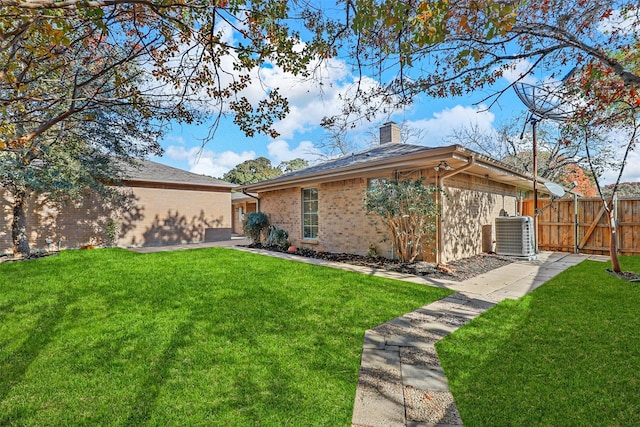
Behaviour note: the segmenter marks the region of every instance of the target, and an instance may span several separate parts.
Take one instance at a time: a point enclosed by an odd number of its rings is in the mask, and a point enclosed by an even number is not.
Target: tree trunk
[[[30,255],[29,239],[28,239],[26,219],[26,194],[22,192],[14,195],[12,229],[13,250],[15,254],[20,254],[26,257]]]
[[[608,220],[610,231],[610,257],[613,271],[619,273],[621,272],[621,268],[619,263],[617,251],[617,231],[615,215],[615,209],[613,208],[608,210]]]

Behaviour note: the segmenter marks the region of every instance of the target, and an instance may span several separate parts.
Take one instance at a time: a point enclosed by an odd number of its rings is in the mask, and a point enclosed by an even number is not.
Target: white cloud
[[[615,183],[619,174],[622,161],[629,146],[631,140],[633,129],[621,125],[616,128],[608,129],[599,137],[603,142],[596,146],[597,150],[601,144],[603,148],[601,152],[592,153],[595,164],[604,164],[606,168],[599,178],[600,183],[604,185]],[[628,153],[622,176],[620,182],[640,182],[640,147],[636,141]]]
[[[423,129],[425,133],[424,141],[425,145],[434,146],[448,144],[447,138],[452,134],[453,130],[471,126],[477,126],[480,131],[489,132],[494,132],[493,124],[495,116],[492,112],[486,111],[484,106],[475,107],[458,105],[452,108],[448,108],[433,114],[433,118],[409,121],[408,124],[418,129]]]
[[[283,140],[277,140],[268,144],[267,149],[273,165],[277,165],[284,161],[288,161],[297,158],[301,158],[313,162],[317,160],[320,154],[317,148],[309,141],[301,141],[298,146],[292,149],[290,148],[289,143]]]
[[[604,34],[619,33],[629,35],[636,35],[640,34],[640,24],[637,15],[635,17],[632,10],[623,15],[620,10],[613,10],[608,18],[601,20],[597,28],[599,32]]]
[[[176,144],[180,146],[185,146],[186,144],[184,137],[178,135],[168,134],[163,137],[163,142],[167,143],[168,144]]]
[[[623,175],[623,181],[628,182],[640,182],[640,152],[634,151],[630,153]]]
[[[219,153],[209,150],[202,149],[198,147],[187,148],[179,146],[169,146],[165,152],[168,157],[175,160],[187,160],[189,167],[189,171],[194,173],[207,175],[219,178],[238,164],[248,160],[257,158],[255,151],[245,151],[238,153],[229,150]]]
[[[237,95],[247,99],[251,105],[255,106],[276,88],[288,101],[290,111],[284,119],[274,123],[273,127],[285,139],[291,139],[298,135],[317,129],[323,117],[340,114],[342,109],[342,97],[352,92],[356,86],[356,79],[345,61],[337,59],[318,59],[308,65],[308,77],[293,75],[274,62],[266,62],[260,66],[242,73],[251,76],[248,85]],[[206,113],[230,112],[226,100],[221,104],[219,100],[214,98],[207,92],[207,88],[186,88],[186,96],[191,107]],[[202,47],[194,41],[184,44],[168,61],[167,66],[178,69],[185,64],[196,64],[202,52]],[[235,70],[233,65],[239,62],[232,52],[219,58],[217,68],[223,71],[216,74],[219,86],[225,88],[240,76],[240,71]],[[222,41],[232,46],[238,44],[240,36],[227,22],[216,25],[216,30],[222,34]],[[151,91],[172,100],[177,100],[175,90],[150,77],[149,84]],[[364,90],[379,86],[375,80],[364,77],[359,83],[359,87]],[[302,49],[305,44],[299,44],[296,48]]]
[[[523,59],[512,62],[510,66],[503,71],[503,78],[507,80],[510,83],[517,81],[524,83],[533,84],[537,83],[537,79],[533,75],[529,74],[522,78],[523,74],[528,73],[531,68],[533,64],[527,60]]]
[[[623,173],[623,175],[620,182],[640,182],[640,152],[636,151],[629,152],[629,155]],[[615,170],[609,170],[605,172],[601,178],[601,184],[605,185],[615,183],[620,169]]]
[[[165,159],[187,163],[189,172],[216,177],[222,177],[227,172],[239,164],[245,161],[257,158],[257,154],[253,150],[243,151],[239,153],[229,150],[221,152],[216,152],[198,147],[185,148],[184,146],[172,145],[165,149]],[[302,158],[312,163],[318,160],[319,156],[319,151],[311,141],[302,141],[296,147],[292,148],[288,142],[280,139],[269,143],[267,147],[269,157],[273,166],[278,166],[281,162],[298,158]]]
[[[198,149],[196,148],[187,149],[182,146],[177,146],[171,145],[165,149],[165,155],[170,158],[176,160],[187,160],[193,156],[197,154]]]
[[[261,66],[245,72],[251,79],[246,87],[237,95],[247,99],[251,105],[256,106],[275,88],[289,101],[290,112],[286,118],[274,124],[274,128],[285,138],[291,138],[297,133],[303,133],[317,126],[324,116],[336,114],[340,111],[339,97],[353,84],[353,77],[344,61],[333,59],[320,59],[308,65],[309,77],[297,76],[287,71],[274,62],[267,62]],[[224,112],[230,112],[227,101],[222,104],[208,93],[207,88],[187,88],[185,94],[190,106],[203,112],[218,112],[221,107]],[[175,67],[178,71],[184,63],[195,64],[202,52],[202,47],[193,42],[184,44],[167,63],[167,67]],[[236,80],[240,74],[233,66],[239,61],[231,53],[219,58],[218,69],[224,71],[217,73],[219,87],[225,88]],[[176,100],[178,91],[150,77],[148,84],[152,93],[165,96],[170,100]],[[223,34],[223,41],[230,45],[235,45],[237,33],[226,23],[215,28]]]
[[[262,72],[264,84],[274,88],[279,88],[280,93],[288,99],[290,111],[284,119],[277,122],[274,126],[282,138],[288,139],[292,138],[297,134],[303,133],[319,125],[323,117],[339,114],[342,106],[340,96],[346,92],[352,86],[351,77],[342,61],[330,60],[322,63],[320,67],[310,71],[314,71],[314,77],[309,79],[302,79],[285,72],[277,68]]]

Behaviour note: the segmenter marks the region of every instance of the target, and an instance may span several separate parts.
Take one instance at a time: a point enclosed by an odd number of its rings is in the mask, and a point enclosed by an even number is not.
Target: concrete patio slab
[[[365,332],[363,347],[365,349],[380,349],[380,350],[385,348],[386,340],[384,335],[374,331],[370,330]]]

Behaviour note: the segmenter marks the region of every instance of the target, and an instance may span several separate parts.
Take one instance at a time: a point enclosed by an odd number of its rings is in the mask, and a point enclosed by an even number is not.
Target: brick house
[[[272,179],[241,187],[243,191],[257,192],[259,199],[259,210],[267,214],[271,223],[286,230],[293,245],[318,251],[339,252],[366,255],[370,246],[375,247],[379,255],[392,258],[393,252],[386,227],[374,217],[366,215],[363,202],[367,186],[375,179],[423,177],[425,184],[441,187],[448,196],[441,198],[442,209],[433,246],[425,249],[426,259],[444,263],[492,249],[494,220],[501,214],[515,215],[522,210],[520,201],[533,189],[532,179],[500,162],[458,145],[432,147],[400,143],[400,128],[394,123],[387,123],[380,130],[380,145]]]
[[[124,247],[164,245],[229,239],[231,235],[231,189],[236,186],[230,183],[146,160],[140,160],[137,167],[123,166],[119,189],[130,196],[130,206],[111,206],[94,195],[86,197],[81,203],[67,202],[52,203],[42,196],[32,196],[27,211],[31,249],[75,248],[87,245],[113,244]],[[10,253],[12,249],[10,224],[12,219],[8,196],[0,190],[0,253]]]

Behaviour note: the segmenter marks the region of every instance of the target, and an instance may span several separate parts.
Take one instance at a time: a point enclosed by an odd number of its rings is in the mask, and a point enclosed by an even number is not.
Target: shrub
[[[284,249],[288,248],[289,244],[288,237],[288,232],[273,225],[269,226],[269,232],[266,239],[266,244],[272,246],[277,246]]]
[[[118,237],[120,225],[119,222],[112,219],[110,219],[105,226],[105,230],[104,232],[106,239],[106,246],[111,247],[116,246],[116,242]]]
[[[263,232],[269,227],[269,221],[267,215],[261,212],[252,212],[247,215],[243,228],[245,234],[251,239],[253,243],[260,243],[262,236]]]
[[[436,219],[439,214],[440,207],[436,202],[435,193],[441,190],[433,186],[425,186],[422,179],[416,180],[383,180],[372,185],[367,189],[365,201],[366,214],[378,216],[390,231],[390,237],[397,255],[402,262],[413,263],[422,253],[424,247],[431,244],[436,231]]]

